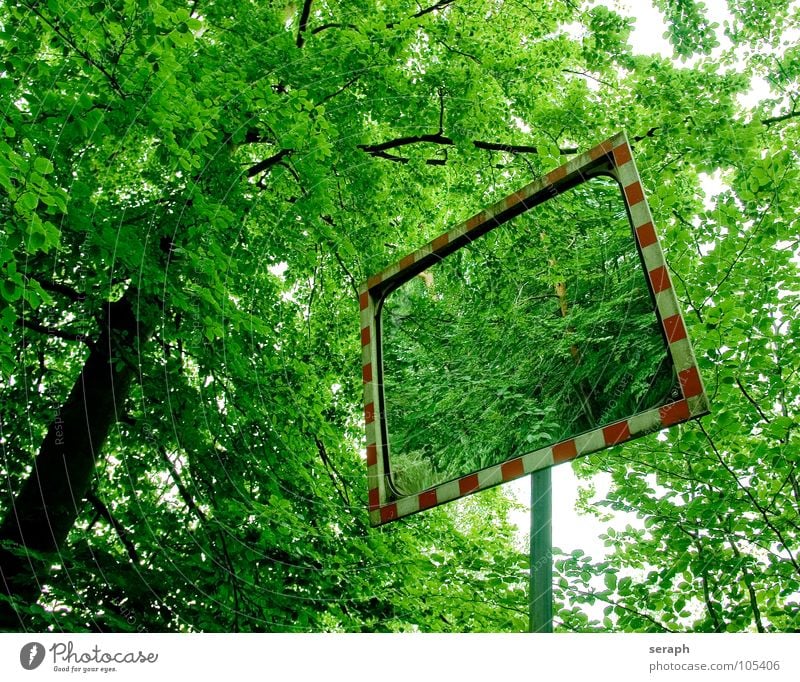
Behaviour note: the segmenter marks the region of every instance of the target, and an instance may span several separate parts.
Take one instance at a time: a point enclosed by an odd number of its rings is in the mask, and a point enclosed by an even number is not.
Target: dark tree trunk
[[[46,578],[47,566],[26,555],[26,550],[41,553],[57,552],[63,548],[68,534],[78,516],[83,500],[89,489],[96,462],[112,426],[123,412],[123,406],[136,372],[136,355],[139,345],[150,335],[137,320],[135,312],[138,294],[130,289],[121,300],[106,305],[103,328],[88,357],[69,395],[52,420],[35,461],[33,469],[10,508],[0,528],[0,541],[23,551],[21,555],[0,546],[0,595],[16,598],[27,604],[34,603],[40,594],[42,580]],[[0,604],[0,630],[19,630],[25,626],[13,608],[4,599]]]

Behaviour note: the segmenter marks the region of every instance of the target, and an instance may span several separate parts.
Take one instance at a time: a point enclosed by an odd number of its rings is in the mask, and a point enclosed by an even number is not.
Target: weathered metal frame
[[[561,463],[700,416],[708,412],[708,400],[667,267],[627,136],[621,131],[610,138],[470,218],[366,281],[359,289],[368,487],[368,506],[371,525],[377,526],[529,474],[534,471]],[[381,302],[395,289],[443,258],[522,213],[569,189],[600,175],[612,176],[618,181],[647,281],[656,303],[656,313],[663,332],[666,346],[678,376],[681,394],[679,399],[543,448],[410,495],[402,495],[392,486],[383,401],[380,332]]]

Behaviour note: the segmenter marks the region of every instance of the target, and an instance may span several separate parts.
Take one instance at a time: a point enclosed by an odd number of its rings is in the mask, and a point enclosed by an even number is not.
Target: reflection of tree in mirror
[[[400,491],[412,493],[542,447],[666,402],[675,383],[618,186],[607,178],[597,178],[538,206],[458,251],[397,289],[385,301],[381,317],[386,419],[394,481]]]

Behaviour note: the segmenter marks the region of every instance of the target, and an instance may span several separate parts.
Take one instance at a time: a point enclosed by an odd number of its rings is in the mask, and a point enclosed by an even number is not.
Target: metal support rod
[[[552,604],[552,577],[553,571],[552,548],[552,503],[551,470],[550,467],[534,471],[531,475],[531,513],[530,536],[530,573],[529,596],[529,632],[551,633],[553,629]]]

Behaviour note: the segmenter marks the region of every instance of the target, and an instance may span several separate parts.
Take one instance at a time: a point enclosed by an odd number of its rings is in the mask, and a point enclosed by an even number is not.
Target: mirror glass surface
[[[550,445],[676,399],[679,387],[662,335],[618,184],[608,177],[592,179],[529,210],[451,254],[391,292],[381,307],[380,328],[384,398],[383,410],[392,483],[400,494],[411,494]]]

